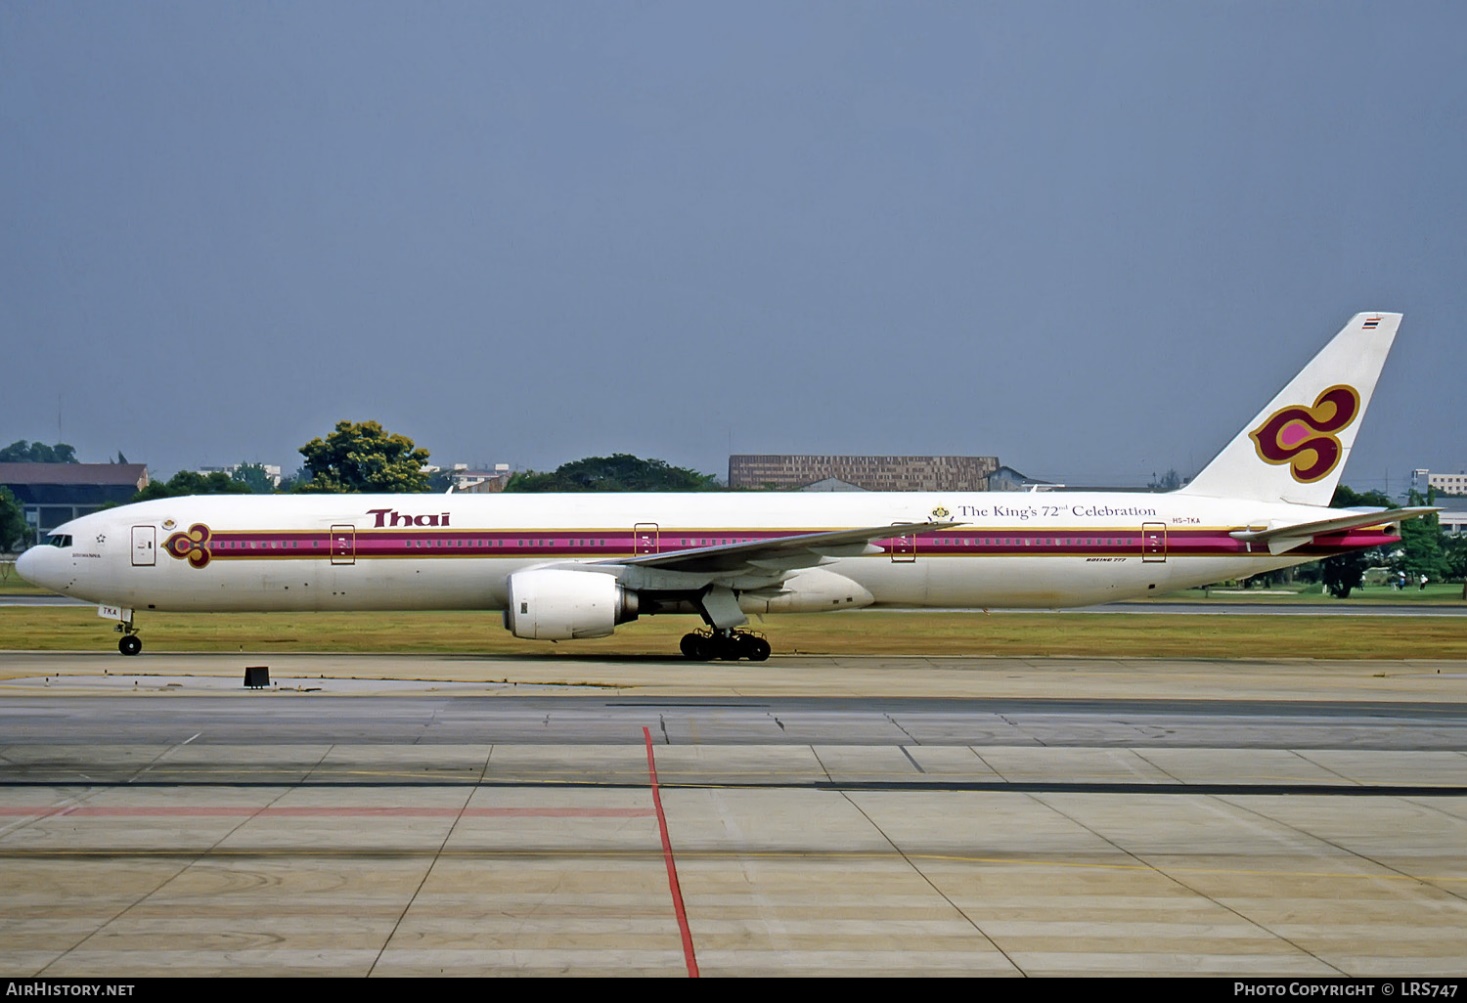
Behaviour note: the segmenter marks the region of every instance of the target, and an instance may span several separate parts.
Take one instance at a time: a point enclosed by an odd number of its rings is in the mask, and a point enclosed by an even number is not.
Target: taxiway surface
[[[639,659],[174,655],[140,656],[1,653],[0,674],[0,970],[12,975],[969,974],[1459,975],[1467,966],[1467,663],[1075,659],[778,657],[757,667]],[[273,685],[263,692],[241,687],[243,666],[269,662]]]

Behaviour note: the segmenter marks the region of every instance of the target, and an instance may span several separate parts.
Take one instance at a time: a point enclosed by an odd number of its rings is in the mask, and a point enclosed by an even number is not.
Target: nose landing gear
[[[690,660],[705,661],[718,659],[733,661],[745,658],[755,662],[767,660],[771,653],[771,646],[762,636],[752,632],[744,631],[712,629],[692,632],[683,636],[680,643],[680,649],[683,655]]]
[[[140,653],[143,646],[141,640],[138,636],[138,632],[130,619],[118,623],[115,630],[123,635],[118,642],[118,649],[123,656],[134,656]]]

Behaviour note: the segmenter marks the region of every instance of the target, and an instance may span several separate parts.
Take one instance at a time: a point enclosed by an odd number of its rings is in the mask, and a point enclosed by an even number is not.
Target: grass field
[[[1400,591],[1380,584],[1354,590],[1347,600],[1337,600],[1323,593],[1318,585],[1287,585],[1276,588],[1243,589],[1236,586],[1218,586],[1185,590],[1137,602],[1159,602],[1200,601],[1230,603],[1268,603],[1317,604],[1331,606],[1376,605],[1461,604],[1465,601],[1463,585],[1459,583],[1429,583],[1424,590],[1414,585]]]
[[[0,561],[0,596],[9,595],[38,595],[51,594],[49,590],[41,588],[25,581],[14,571],[13,562],[8,561]]]
[[[778,616],[750,626],[764,631],[776,653],[1134,657],[1467,659],[1467,619],[1453,617],[1036,613],[861,612]],[[676,653],[680,635],[698,624],[693,617],[655,617],[624,626],[609,638],[551,644],[517,639],[503,630],[498,613],[149,614],[138,619],[146,651],[247,652],[549,653],[663,656]],[[111,622],[97,618],[94,608],[0,607],[0,650],[116,650]]]

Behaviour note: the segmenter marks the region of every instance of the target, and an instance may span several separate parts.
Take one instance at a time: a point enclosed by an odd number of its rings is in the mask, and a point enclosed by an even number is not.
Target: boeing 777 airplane
[[[20,557],[16,569],[30,582],[95,603],[117,623],[123,655],[141,651],[135,616],[142,611],[407,610],[502,610],[504,626],[519,637],[552,640],[601,637],[642,615],[697,614],[706,626],[682,637],[681,650],[689,659],[767,659],[769,642],[744,628],[750,614],[882,608],[1074,607],[1163,593],[1397,542],[1400,522],[1436,509],[1358,510],[1328,508],[1402,315],[1361,312],[1185,488],[1167,493],[818,493],[191,496],[132,504],[74,519]]]

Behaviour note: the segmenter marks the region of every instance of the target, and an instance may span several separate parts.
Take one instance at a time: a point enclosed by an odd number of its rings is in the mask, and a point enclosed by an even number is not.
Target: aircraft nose
[[[47,574],[47,569],[50,565],[49,559],[53,553],[57,553],[56,548],[43,545],[35,545],[18,556],[15,565],[15,570],[22,578],[31,584],[47,588],[58,588],[53,580],[56,576]]]
[[[20,554],[15,563],[15,571],[25,580],[33,584],[38,584],[34,576],[38,568],[39,560],[36,553],[39,547],[33,546]]]

